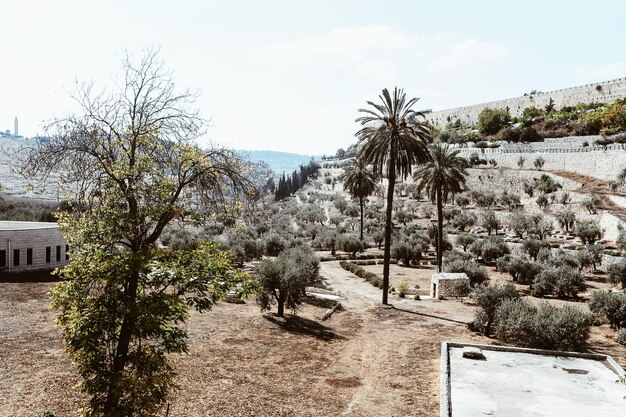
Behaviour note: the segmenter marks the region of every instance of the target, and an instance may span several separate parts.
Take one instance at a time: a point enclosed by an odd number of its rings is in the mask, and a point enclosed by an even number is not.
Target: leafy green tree
[[[255,272],[259,285],[259,291],[257,295],[257,301],[263,310],[268,310],[275,301],[277,305],[277,315],[283,317],[285,306],[295,312],[305,296],[305,290],[307,286],[315,285],[319,275],[319,260],[311,250],[305,246],[301,246],[287,249],[276,258],[263,260],[257,267]]]
[[[520,169],[522,169],[525,163],[525,158],[522,156],[520,156],[517,161],[517,164]]]
[[[57,120],[49,127],[48,138],[26,152],[22,173],[38,185],[53,171],[58,171],[63,184],[72,184],[77,193],[70,210],[59,214],[59,224],[70,244],[72,262],[59,272],[63,279],[52,292],[52,306],[59,312],[58,323],[62,326],[66,350],[77,364],[82,380],[81,388],[91,398],[83,416],[157,416],[172,387],[175,374],[169,355],[187,352],[187,335],[184,325],[191,306],[203,312],[243,276],[232,269],[229,257],[212,244],[200,245],[195,249],[166,251],[157,246],[163,231],[174,221],[201,223],[214,212],[234,213],[236,197],[251,184],[242,176],[243,162],[232,152],[222,149],[200,150],[193,141],[205,132],[205,122],[192,107],[195,96],[188,92],[176,93],[169,72],[165,71],[156,51],[148,51],[137,66],[126,57],[121,88],[96,94],[91,84],[79,85],[74,97],[82,113]]]
[[[358,110],[365,115],[356,119],[363,127],[356,134],[361,144],[360,156],[366,164],[371,164],[375,175],[379,177],[385,176],[388,181],[385,227],[385,238],[383,268],[383,287],[382,304],[388,304],[389,271],[392,224],[392,211],[395,185],[397,179],[405,179],[411,174],[413,165],[426,162],[428,157],[428,150],[427,145],[431,138],[431,129],[429,125],[424,119],[424,113],[411,109],[419,99],[415,98],[407,100],[404,91],[396,87],[392,95],[386,88],[382,92],[380,105],[368,100],[367,104],[372,108]]]
[[[433,144],[430,148],[428,161],[422,166],[418,167],[413,176],[414,180],[420,189],[424,189],[428,195],[430,201],[437,204],[438,219],[437,238],[437,257],[438,271],[442,272],[443,246],[443,205],[448,202],[450,194],[458,193],[462,191],[468,175],[467,169],[467,163],[465,159],[459,156],[459,150],[453,150],[446,145],[438,144]]]
[[[478,125],[480,133],[487,135],[496,135],[503,127],[507,126],[510,121],[510,116],[506,110],[486,108],[479,113],[478,120]]]
[[[455,243],[463,247],[464,252],[466,252],[468,247],[476,241],[476,239],[473,235],[466,233],[457,236],[456,239]]]
[[[488,337],[491,333],[491,327],[495,319],[497,308],[504,300],[517,299],[519,295],[514,285],[510,283],[503,285],[480,285],[475,288],[471,295],[479,308],[476,312],[472,326]]]
[[[583,244],[588,245],[594,244],[596,240],[600,239],[602,235],[602,230],[598,222],[594,220],[588,219],[590,220],[580,220],[576,222],[576,236],[579,237]]]
[[[470,227],[476,224],[477,220],[476,216],[474,214],[467,212],[462,212],[457,215],[453,217],[451,221],[451,225],[461,231],[464,232],[467,227]]]
[[[373,173],[367,166],[363,159],[358,156],[355,160],[345,168],[345,170],[341,178],[344,183],[344,188],[354,197],[359,199],[360,215],[360,240],[363,241],[364,200],[374,193],[376,185],[376,177]]]
[[[621,260],[608,266],[607,270],[609,281],[614,284],[621,284],[622,288],[626,288],[626,258],[621,258]]]
[[[487,230],[489,237],[493,231],[497,235],[498,231],[502,226],[500,221],[493,210],[483,210],[480,214],[480,220],[479,224]]]
[[[358,239],[355,235],[349,234],[347,235],[343,235],[339,237],[338,242],[339,247],[344,251],[351,254],[352,258],[356,258],[356,253],[364,250],[365,246],[362,240]]]
[[[565,228],[566,232],[568,232],[574,228],[575,223],[576,219],[576,215],[573,210],[569,208],[566,208],[554,214],[558,222],[561,227]]]

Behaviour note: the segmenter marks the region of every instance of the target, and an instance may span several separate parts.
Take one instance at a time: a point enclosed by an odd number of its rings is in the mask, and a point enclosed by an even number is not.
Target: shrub
[[[483,240],[481,250],[481,255],[483,259],[486,263],[493,263],[498,258],[505,255],[511,253],[507,245],[502,238],[495,236],[493,237],[489,237]]]
[[[55,413],[53,411],[46,409],[42,409],[44,410],[38,410],[35,414],[36,417],[55,417]]]
[[[505,285],[483,285],[477,286],[472,294],[472,296],[479,308],[476,312],[472,326],[475,329],[488,336],[491,332],[491,327],[495,318],[497,307],[505,300],[517,298],[518,294],[514,285],[509,283]]]
[[[626,294],[622,293],[614,293],[607,291],[594,291],[589,301],[589,308],[594,315],[606,318],[613,329],[621,329],[626,327]]]
[[[539,252],[542,248],[550,248],[550,244],[544,240],[530,239],[525,239],[522,245],[522,250],[530,256],[533,260],[537,261],[538,256]]]
[[[402,281],[402,282],[398,284],[398,288],[399,296],[402,297],[406,296],[406,295],[408,291],[408,284],[406,281]]]
[[[534,280],[535,276],[539,274],[542,269],[541,265],[534,262],[530,262],[517,257],[504,256],[498,259],[497,264],[497,270],[501,272],[508,272],[511,276],[513,280],[523,284],[529,284]]]
[[[510,116],[506,110],[486,108],[479,113],[478,122],[479,131],[483,134],[488,135],[496,135],[503,127],[507,126],[510,121]]]
[[[357,236],[350,234],[347,235],[343,235],[338,238],[338,246],[344,251],[350,254],[353,258],[356,257],[356,252],[363,251],[365,247],[363,243]]]
[[[600,239],[602,234],[602,230],[598,222],[594,220],[589,219],[587,220],[580,220],[576,222],[576,236],[579,237],[583,244],[588,245],[594,244],[596,240]]]
[[[263,240],[264,248],[266,256],[278,256],[285,248],[287,243],[285,238],[278,234],[274,232],[266,234]]]
[[[554,266],[549,266],[544,268],[535,278],[532,285],[532,292],[534,296],[541,297],[548,295],[552,295],[558,298],[575,298],[579,292],[585,289],[585,282],[584,278],[578,269],[565,266],[556,267]]]
[[[586,348],[591,320],[590,315],[577,308],[571,306],[555,307],[543,301],[537,308],[524,299],[504,300],[498,307],[495,316],[496,337],[503,341],[517,346],[551,350],[582,351]]]
[[[444,261],[444,271],[454,273],[465,273],[468,277],[470,281],[470,285],[474,287],[488,280],[488,274],[486,269],[472,261],[459,259],[447,260]]]
[[[464,251],[467,251],[467,248],[476,241],[476,237],[470,234],[468,234],[464,233],[457,236],[455,242],[458,245],[462,246]]]
[[[541,170],[542,168],[545,164],[545,160],[541,157],[537,157],[534,162],[534,165],[536,169]]]
[[[403,239],[393,243],[391,249],[391,257],[402,260],[402,261],[405,266],[409,266],[412,260],[414,262],[421,260],[422,256],[422,252],[428,248],[428,243],[422,240],[410,239]]]
[[[465,212],[461,212],[456,215],[452,218],[451,225],[455,228],[461,231],[465,231],[466,228],[475,225],[477,220],[475,215],[471,213]]]
[[[607,267],[608,278],[611,283],[615,285],[617,284],[621,284],[622,288],[626,288],[626,258],[622,258],[619,262],[612,264]]]

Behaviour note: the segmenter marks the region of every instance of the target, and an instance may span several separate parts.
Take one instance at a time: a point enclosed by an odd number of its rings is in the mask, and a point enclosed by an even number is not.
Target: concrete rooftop
[[[13,230],[24,230],[43,229],[58,228],[58,224],[55,222],[38,222],[16,221],[0,221],[0,231]]]
[[[605,416],[615,417],[626,416],[626,385],[615,383],[625,372],[609,357],[604,355],[557,352],[558,356],[551,352],[537,350],[444,342],[442,346],[441,374],[441,417],[470,417],[489,416],[512,417],[574,417]],[[463,358],[462,353],[464,346],[474,346],[482,349],[485,360]]]

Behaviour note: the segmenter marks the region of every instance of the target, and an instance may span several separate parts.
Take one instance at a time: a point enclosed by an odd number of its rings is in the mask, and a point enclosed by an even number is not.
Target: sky
[[[626,1],[490,1],[446,1],[294,0],[220,1],[110,0],[88,1],[0,0],[0,130],[13,130],[14,116],[19,117],[20,134],[30,137],[42,133],[45,122],[76,110],[69,96],[78,82],[93,80],[99,86],[110,86],[121,73],[121,59],[125,51],[138,58],[146,48],[158,46],[166,66],[173,70],[177,88],[198,91],[197,107],[211,125],[201,144],[217,144],[237,149],[285,151],[308,155],[329,155],[356,142],[358,109],[365,107],[368,100],[377,101],[382,88],[402,87],[408,96],[421,98],[415,108],[438,110],[522,95],[533,90],[546,91],[626,76],[626,24]]]

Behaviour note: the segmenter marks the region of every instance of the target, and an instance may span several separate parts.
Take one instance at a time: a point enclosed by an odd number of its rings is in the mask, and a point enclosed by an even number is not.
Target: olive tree
[[[242,176],[244,164],[232,151],[216,148],[201,150],[194,141],[205,133],[206,123],[193,108],[195,95],[187,91],[176,93],[170,72],[164,69],[156,51],[148,51],[137,65],[127,56],[123,63],[123,76],[116,89],[97,93],[93,84],[79,84],[73,97],[81,110],[78,114],[55,120],[48,127],[48,138],[19,153],[24,156],[21,172],[35,186],[45,186],[48,174],[58,171],[62,184],[69,184],[74,192],[70,210],[59,214],[59,224],[71,248],[71,263],[59,272],[63,279],[52,291],[52,305],[59,313],[58,322],[63,328],[65,346],[83,379],[81,387],[91,399],[82,412],[87,416],[155,416],[167,399],[175,374],[170,362],[171,354],[187,352],[187,335],[184,325],[191,306],[203,312],[243,275],[231,269],[230,259],[214,245],[202,245],[191,251],[161,249],[158,243],[165,228],[175,221],[201,223],[214,212],[234,213],[236,198],[242,196],[251,183]]]
[[[257,297],[257,301],[263,310],[268,310],[273,303],[277,303],[277,316],[283,317],[285,306],[295,312],[305,296],[305,288],[316,283],[319,273],[319,260],[310,249],[304,246],[287,249],[275,258],[265,259],[257,266],[255,274],[260,287]]]

